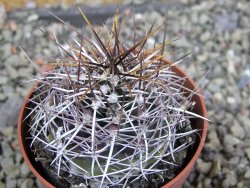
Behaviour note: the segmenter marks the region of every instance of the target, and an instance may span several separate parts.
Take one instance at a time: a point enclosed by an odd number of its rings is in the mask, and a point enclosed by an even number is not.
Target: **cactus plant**
[[[158,185],[176,176],[172,172],[178,173],[185,158],[187,148],[195,141],[193,136],[199,131],[191,127],[190,118],[204,118],[190,111],[195,105],[191,99],[197,92],[184,87],[185,77],[180,77],[171,69],[182,60],[170,64],[163,60],[165,56],[164,49],[166,44],[165,39],[162,44],[156,45],[151,49],[146,49],[145,45],[148,39],[158,31],[160,27],[154,28],[154,23],[143,38],[137,41],[133,41],[134,45],[129,48],[119,35],[121,27],[118,17],[116,14],[111,30],[106,27],[98,32],[82,12],[81,12],[92,33],[92,38],[86,37],[79,33],[78,37],[73,39],[67,50],[57,42],[63,57],[56,63],[52,64],[54,69],[35,79],[38,83],[28,104],[30,111],[26,118],[30,118],[29,125],[29,130],[31,142],[30,146],[35,155],[37,160],[44,164],[59,178],[63,178],[72,187],[116,187],[135,186],[136,182],[158,181]]]

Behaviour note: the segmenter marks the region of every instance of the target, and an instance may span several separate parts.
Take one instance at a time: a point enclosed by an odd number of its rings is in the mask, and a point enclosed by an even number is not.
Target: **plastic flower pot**
[[[18,122],[18,139],[21,151],[25,161],[30,169],[33,173],[41,182],[44,186],[50,188],[56,187],[60,187],[64,182],[57,182],[56,178],[52,178],[47,174],[49,174],[48,170],[44,169],[40,163],[35,161],[35,157],[30,148],[29,131],[28,133],[29,125],[28,127],[29,118],[25,119],[30,110],[27,108],[29,99],[30,99],[37,84],[36,83],[30,91],[25,100],[20,111]],[[178,175],[170,181],[161,188],[177,188],[181,187],[186,180],[194,165],[204,145],[207,132],[207,121],[199,118],[191,119],[191,124],[193,128],[200,129],[200,140],[193,144],[191,148],[189,149],[187,154],[186,165]],[[205,103],[203,97],[198,95],[194,95],[192,100],[196,103],[195,108],[194,106],[193,112],[205,118],[207,117],[207,113]],[[179,68],[174,66],[173,65],[172,70],[182,77],[186,77],[187,78],[184,85],[191,90],[195,90],[197,88],[193,80],[183,71]],[[165,62],[171,64],[171,63],[165,60]],[[197,93],[200,93],[199,89]]]

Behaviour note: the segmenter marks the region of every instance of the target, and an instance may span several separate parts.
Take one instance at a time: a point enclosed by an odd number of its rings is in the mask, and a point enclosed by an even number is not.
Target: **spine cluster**
[[[145,49],[145,42],[158,30],[152,26],[146,36],[139,41],[135,41],[133,47],[128,47],[119,37],[120,26],[116,18],[114,22],[111,30],[106,29],[98,33],[83,14],[93,34],[93,38],[85,38],[81,35],[72,40],[72,44],[66,49],[59,44],[58,45],[66,58],[61,58],[60,62],[54,64],[55,68],[46,75],[37,78],[38,84],[30,101],[30,122],[31,146],[39,161],[46,161],[58,176],[66,176],[71,183],[74,176],[86,180],[82,185],[93,183],[100,186],[125,185],[142,178],[147,180],[149,175],[156,174],[160,176],[169,169],[161,169],[162,165],[173,167],[177,166],[175,156],[180,152],[186,149],[192,142],[190,135],[198,131],[184,128],[190,125],[189,119],[199,116],[188,111],[192,106],[191,98],[195,93],[184,86],[185,78],[179,76],[171,70],[173,65],[163,61],[164,56],[163,51],[165,42],[156,46],[152,49]]]

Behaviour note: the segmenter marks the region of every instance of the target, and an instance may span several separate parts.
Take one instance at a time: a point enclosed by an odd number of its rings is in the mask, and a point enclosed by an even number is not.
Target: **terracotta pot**
[[[206,120],[200,119],[194,119],[191,124],[193,128],[197,128],[201,130],[200,135],[200,142],[195,144],[196,145],[192,151],[188,154],[189,160],[190,160],[181,172],[173,179],[162,187],[163,188],[181,188],[183,184],[187,178],[193,167],[205,143],[205,141],[207,133],[207,128],[208,124]],[[205,103],[203,97],[196,95],[194,95],[192,100],[196,102],[195,109],[192,111],[194,112],[206,118],[207,118],[207,112]],[[196,88],[197,88],[194,81],[189,77],[188,76],[184,85],[192,90]],[[177,73],[178,75],[184,77],[188,75],[183,71],[177,67],[173,67],[173,71]],[[200,90],[198,90],[198,93],[200,93]]]
[[[29,93],[24,102],[21,109],[19,114],[18,125],[18,139],[21,151],[25,161],[30,169],[33,173],[41,182],[44,186],[48,188],[52,188],[56,186],[61,182],[57,182],[47,175],[45,171],[40,164],[36,162],[32,153],[29,148],[30,142],[27,138],[28,132],[27,120],[24,121],[24,119],[28,113],[28,111],[26,108],[29,99],[33,93],[36,86],[34,86]],[[195,144],[194,144],[193,148],[189,151],[187,160],[189,161],[181,172],[173,179],[161,188],[180,188],[183,184],[187,178],[195,163],[204,145],[207,132],[207,121],[200,119],[193,119],[192,122],[192,127],[197,128],[201,130],[200,134],[200,142]],[[206,118],[207,114],[205,103],[202,97],[194,94],[193,99],[196,103],[195,107],[194,112]],[[182,77],[187,77],[185,84],[184,85],[192,90],[197,88],[193,80],[187,76],[185,72],[178,68],[173,66],[172,70]],[[167,61],[165,62],[171,64],[171,63]],[[200,93],[199,89],[197,93]]]

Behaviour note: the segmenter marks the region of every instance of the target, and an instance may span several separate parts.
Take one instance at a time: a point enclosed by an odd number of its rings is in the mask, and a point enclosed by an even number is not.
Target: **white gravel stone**
[[[10,127],[7,127],[1,131],[4,136],[9,137],[11,137],[14,133],[15,135],[14,130],[15,129],[11,126],[8,126]]]
[[[227,147],[232,147],[240,143],[241,141],[237,138],[233,136],[228,134],[229,135],[225,135],[224,140],[224,145]]]
[[[250,147],[248,148],[246,148],[245,151],[247,157],[250,162]]]
[[[222,185],[223,188],[232,187],[236,185],[238,181],[237,182],[237,177],[235,173],[233,172],[228,172],[226,175],[225,179],[223,180]]]
[[[14,80],[18,78],[18,73],[16,69],[10,65],[6,66],[6,71],[7,71],[10,78]]]
[[[241,139],[245,137],[245,131],[243,127],[241,125],[236,119],[235,121],[234,119],[233,124],[230,128],[231,133],[236,137]]]
[[[1,143],[1,147],[5,149],[3,149],[3,154],[5,157],[9,157],[14,154],[13,150],[10,145],[10,144],[5,141],[2,141]]]
[[[33,188],[34,180],[30,178],[29,179],[25,179],[21,186],[21,188]]]
[[[17,55],[10,55],[12,56],[8,57],[4,63],[6,66],[9,66],[17,68],[20,64],[20,57]]]
[[[10,57],[11,55],[11,43],[7,43],[6,44],[5,43],[1,49],[0,48],[0,53],[2,50],[2,57],[4,60]]]
[[[212,167],[209,174],[209,177],[213,177],[216,176],[221,175],[221,167],[222,169],[221,165],[222,167],[221,157],[217,157],[215,156],[214,158]]]
[[[203,161],[200,159],[198,159],[197,162],[197,168],[199,171],[200,172],[205,174],[209,173],[210,170],[212,166],[212,163],[211,162],[207,162]]]
[[[218,135],[216,131],[212,131],[208,133],[208,138],[209,140],[208,145],[213,148],[214,147],[218,148],[222,146],[221,145],[220,141],[218,137]]]
[[[17,186],[17,180],[13,179],[7,178],[6,185],[5,184],[6,188],[16,188]]]
[[[244,176],[245,178],[250,179],[250,169],[249,169],[245,172]]]
[[[0,93],[0,102],[5,100],[7,97],[7,96],[2,93]]]
[[[20,170],[13,162],[11,165],[7,166],[4,168],[3,167],[3,171],[7,177],[14,179],[18,177],[20,174]]]
[[[32,76],[33,71],[32,67],[22,67],[18,69],[18,76],[23,78],[27,78]]]
[[[24,161],[21,165],[21,169],[20,167],[21,172],[21,176],[23,177],[27,177],[27,176],[30,172],[30,171],[26,163]]]
[[[5,188],[5,184],[4,183],[0,181],[0,188]]]
[[[223,100],[223,96],[220,92],[216,92],[213,96],[214,101],[217,102],[221,102]]]
[[[19,110],[22,104],[23,100],[23,99],[18,96],[9,96],[9,97],[2,105],[1,103],[0,110],[0,115],[1,113],[0,119],[1,125],[0,123],[0,128],[12,127],[16,125],[17,125],[17,120],[19,112]],[[7,109],[9,110],[6,110]]]
[[[7,83],[8,81],[8,77],[4,76],[0,76],[0,85],[3,85]]]
[[[236,100],[235,97],[227,97],[227,103],[230,104],[236,104]]]
[[[19,152],[15,154],[15,163],[20,164],[23,158],[20,152]],[[22,173],[22,170],[21,171]]]
[[[3,94],[6,96],[10,96],[14,94],[14,87],[10,85],[4,85],[2,86]]]
[[[237,115],[237,119],[243,126],[246,132],[246,135],[249,135],[250,133],[250,118],[244,115],[238,114]]]
[[[211,33],[208,31],[204,33],[203,33],[200,38],[201,41],[204,42],[208,41],[211,37]]]

